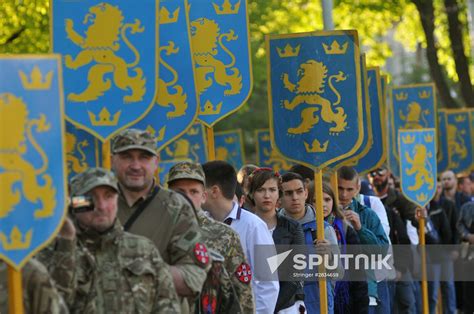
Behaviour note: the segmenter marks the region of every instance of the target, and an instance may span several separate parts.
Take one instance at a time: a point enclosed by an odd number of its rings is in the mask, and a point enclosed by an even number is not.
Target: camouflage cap
[[[185,162],[180,162],[174,165],[170,170],[168,176],[168,184],[173,181],[180,179],[191,179],[199,181],[205,185],[205,175],[201,164],[184,161]]]
[[[118,185],[117,180],[114,173],[106,169],[102,168],[90,168],[85,171],[73,177],[70,182],[71,196],[77,196],[82,195],[90,191],[96,187],[101,186],[108,186],[118,191]]]
[[[133,129],[125,129],[115,136],[111,141],[111,148],[112,154],[123,152],[127,150],[133,149],[137,149],[144,150],[153,154],[153,155],[157,155],[156,146],[157,145],[156,140],[152,135],[152,134],[145,130]]]

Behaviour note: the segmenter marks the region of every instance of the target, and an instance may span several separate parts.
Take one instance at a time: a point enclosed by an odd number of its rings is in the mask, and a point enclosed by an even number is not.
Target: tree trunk
[[[452,108],[459,107],[459,104],[451,97],[450,92],[442,71],[437,55],[437,51],[434,34],[434,9],[432,0],[411,0],[417,8],[425,35],[427,43],[427,58],[430,69],[431,75],[435,83],[442,102],[445,107]]]
[[[469,107],[474,107],[474,95],[470,79],[468,61],[466,56],[464,53],[464,49],[462,27],[458,17],[459,13],[459,7],[456,0],[444,0],[444,3],[448,19],[448,28],[455,65],[459,80],[461,96],[465,103]]]

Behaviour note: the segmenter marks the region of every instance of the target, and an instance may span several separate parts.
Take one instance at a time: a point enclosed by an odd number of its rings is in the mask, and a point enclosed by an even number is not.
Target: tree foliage
[[[49,0],[2,0],[0,7],[0,53],[46,53],[49,49]]]

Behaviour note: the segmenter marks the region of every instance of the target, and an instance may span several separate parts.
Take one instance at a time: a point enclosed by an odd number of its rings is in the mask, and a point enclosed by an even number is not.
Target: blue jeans
[[[388,282],[384,280],[377,283],[377,296],[378,294],[377,302],[377,306],[369,306],[369,314],[390,314],[391,312],[390,296],[389,287],[387,283]]]
[[[414,281],[413,284],[414,284],[415,298],[416,313],[419,314],[423,313],[422,312],[422,295],[421,286],[421,282],[417,281]]]
[[[428,288],[429,310],[430,314],[436,313],[436,305],[438,298],[438,291],[440,287],[442,296],[443,312],[445,314],[452,314],[456,313],[456,302],[455,287],[453,279],[453,262],[450,260],[448,260],[438,264],[431,264],[429,271],[430,271],[430,277],[434,280],[428,282]],[[441,276],[443,279],[447,279],[451,278],[451,280],[445,281],[440,281]]]

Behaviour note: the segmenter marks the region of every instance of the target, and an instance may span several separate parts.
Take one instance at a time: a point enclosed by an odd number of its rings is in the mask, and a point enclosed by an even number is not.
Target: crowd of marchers
[[[322,208],[324,221],[317,223],[315,203],[314,174],[312,169],[297,164],[283,174],[273,169],[250,164],[237,169],[225,161],[211,161],[201,164],[190,162],[178,162],[170,169],[165,182],[158,183],[156,178],[159,162],[155,139],[148,131],[127,128],[111,140],[111,169],[91,168],[73,177],[69,183],[69,197],[90,200],[87,206],[69,206],[68,214],[55,239],[22,268],[24,309],[26,313],[320,313],[320,286],[318,280],[257,280],[254,270],[257,257],[254,248],[259,245],[297,245],[314,247],[318,253],[335,258],[350,245],[368,245],[386,247],[399,244],[419,245],[420,222],[425,223],[426,244],[462,244],[463,250],[453,250],[440,259],[429,263],[428,301],[430,313],[434,313],[441,302],[444,313],[474,313],[474,282],[460,282],[453,280],[459,264],[471,262],[474,240],[474,174],[456,174],[448,169],[439,175],[435,196],[425,208],[419,208],[402,195],[398,180],[385,165],[361,177],[353,167],[343,166],[337,172],[337,185],[324,181],[322,188]],[[358,281],[349,280],[349,273],[339,266],[335,271],[342,280],[326,280],[326,299],[328,313],[422,313],[421,283],[417,274],[420,270],[413,256],[395,257],[393,261],[395,274],[375,278],[363,270]],[[0,314],[8,311],[7,266],[0,262]],[[324,240],[316,237],[318,225],[324,226]]]

